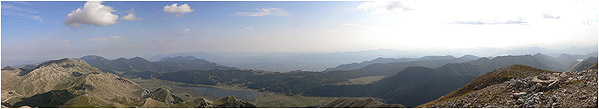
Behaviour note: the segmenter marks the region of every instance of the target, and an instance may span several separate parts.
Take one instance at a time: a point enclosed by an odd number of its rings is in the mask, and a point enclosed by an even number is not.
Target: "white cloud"
[[[405,5],[407,3],[400,1],[372,1],[370,2],[365,2],[356,7],[356,10],[370,11],[374,13],[381,13],[391,11],[408,11],[413,9]]]
[[[169,5],[164,6],[163,12],[164,11],[168,13],[175,14],[176,14],[177,17],[180,17],[180,15],[185,14],[191,12],[195,11],[193,10],[195,9],[191,9],[191,8],[188,4],[184,4],[179,6],[176,5],[178,5],[177,3],[173,3],[173,4],[169,6]]]
[[[254,31],[254,27],[244,27],[244,28],[239,30],[240,32],[249,31]]]
[[[79,8],[78,8],[67,15],[67,17],[65,21],[65,24],[72,27],[76,27],[80,25],[81,24],[87,24],[97,26],[106,26],[111,24],[115,24],[119,16],[116,15],[111,12],[113,12],[117,11],[112,9],[114,8],[112,7],[103,5],[101,1],[89,1],[84,4],[84,5],[83,9]]]
[[[242,16],[286,16],[290,14],[291,13],[286,12],[286,11],[279,8],[260,8],[262,9],[257,9],[256,8],[257,12],[238,12],[237,15]]]
[[[111,40],[116,40],[121,38],[121,36],[109,36],[105,37],[99,37],[88,39],[91,41],[99,41],[103,42]]]
[[[185,32],[189,32],[191,30],[188,28],[184,28],[183,31]]]
[[[543,16],[544,18],[551,19],[560,19],[560,16],[557,16],[546,13],[544,13]]]
[[[142,18],[140,18],[136,17],[133,13],[129,13],[128,15],[124,16],[121,18],[122,20],[133,21],[138,20],[142,20]]]

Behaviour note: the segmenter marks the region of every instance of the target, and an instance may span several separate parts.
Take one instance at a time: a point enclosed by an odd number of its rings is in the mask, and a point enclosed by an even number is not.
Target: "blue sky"
[[[84,6],[85,2],[22,2],[2,1],[2,60],[51,59],[65,57],[77,57],[89,54],[94,54],[110,57],[128,57],[196,51],[231,52],[321,52],[352,51],[380,49],[408,50],[431,50],[447,48],[451,49],[484,47],[501,48],[536,47],[557,48],[597,46],[597,0],[532,1],[502,0],[484,2],[467,0],[445,1],[417,0],[419,1],[389,1],[366,2],[359,1],[343,2],[207,2],[185,1],[147,2],[127,2],[109,1],[98,3],[89,3],[101,8],[80,13],[78,18],[69,21],[69,15],[78,9],[85,10]],[[174,3],[178,3],[171,12],[164,9]],[[136,15],[130,20],[122,19],[129,14]],[[181,8],[185,3],[189,8]],[[94,15],[102,12],[104,15]],[[113,9],[107,11],[108,7]],[[69,24],[80,24],[75,26]]]

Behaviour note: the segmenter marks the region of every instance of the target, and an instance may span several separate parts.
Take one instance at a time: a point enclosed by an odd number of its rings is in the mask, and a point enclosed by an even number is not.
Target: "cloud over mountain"
[[[72,27],[77,27],[81,24],[85,24],[97,26],[106,26],[111,24],[115,24],[119,16],[112,13],[116,11],[112,7],[104,5],[103,5],[101,1],[89,1],[84,4],[84,5],[83,9],[79,8],[78,8],[67,15],[67,17],[65,20],[65,24]]]

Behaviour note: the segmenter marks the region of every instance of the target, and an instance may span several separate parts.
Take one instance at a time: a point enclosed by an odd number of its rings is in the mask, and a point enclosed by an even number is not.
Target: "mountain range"
[[[147,71],[154,72],[170,72],[192,70],[201,70],[224,69],[234,69],[233,67],[229,67],[210,62],[203,59],[198,59],[194,57],[189,56],[185,57],[180,56],[174,57],[168,57],[156,62],[152,62],[140,57],[136,57],[128,59],[123,58],[119,58],[114,60],[109,60],[104,58],[100,56],[91,55],[87,55],[80,58],[78,58],[85,61],[91,65],[101,70],[109,72],[149,72]]]
[[[586,54],[590,51],[597,51],[597,46],[590,46],[588,47],[571,47],[564,49],[549,49],[537,47],[532,47],[517,49],[480,48],[460,49],[441,49],[427,52],[423,51],[400,51],[388,49],[366,50],[362,51],[340,52],[332,52],[328,53],[324,52],[309,52],[301,53],[285,52],[273,53],[251,52],[186,52],[166,54],[162,55],[146,56],[146,59],[153,61],[157,61],[165,57],[186,56],[192,56],[212,61],[223,65],[245,69],[262,70],[280,72],[286,72],[298,70],[309,71],[321,71],[329,68],[333,68],[339,65],[344,64],[360,62],[371,60],[378,58],[395,58],[406,57],[417,58],[421,56],[442,56],[446,55],[461,56],[468,55],[464,53],[471,53],[469,54],[483,57],[508,55],[506,54],[519,55],[542,53],[554,57],[564,54]],[[593,56],[597,56],[595,52]]]
[[[371,62],[384,62],[382,58],[367,62],[361,63],[367,66],[353,70],[330,70],[321,72],[298,71],[285,73],[236,69],[231,70],[217,69],[207,71],[197,70],[185,71],[157,74],[153,76],[161,79],[186,83],[214,85],[219,84],[242,84],[248,88],[255,89],[262,91],[269,91],[289,94],[293,95],[297,94],[311,96],[327,96],[336,97],[347,96],[360,97],[365,96],[383,98],[385,102],[394,103],[400,103],[409,107],[415,106],[437,98],[458,88],[484,73],[499,68],[515,64],[520,64],[549,70],[562,71],[568,70],[571,66],[575,66],[577,59],[584,58],[589,55],[570,55],[564,54],[556,58],[538,53],[534,55],[500,56],[494,57],[490,59],[486,57],[479,58],[475,56],[467,55],[457,58],[450,56],[430,56],[419,58],[386,59],[400,62],[386,61],[389,63],[376,63],[368,65]],[[365,77],[366,76],[384,76],[386,77],[369,84],[362,85],[338,84],[353,78]],[[409,96],[412,95],[427,95],[427,97],[417,96]]]
[[[429,56],[418,58],[380,58],[370,61],[359,63],[341,65],[321,72],[307,71],[275,72],[259,70],[243,69],[221,65],[191,56],[184,56],[168,57],[152,62],[140,57],[128,59],[120,58],[113,60],[109,60],[99,56],[90,55],[75,59],[64,59],[51,61],[40,64],[33,68],[18,68],[6,67],[2,69],[2,104],[11,107],[25,106],[42,107],[256,107],[248,103],[231,97],[223,98],[214,102],[201,98],[186,102],[167,89],[159,88],[153,91],[145,89],[125,78],[159,79],[169,81],[201,85],[222,85],[243,87],[263,92],[281,93],[291,96],[344,97],[369,97],[380,98],[382,102],[368,102],[384,107],[389,105],[381,105],[387,103],[413,107],[438,99],[444,100],[443,97],[458,96],[471,90],[479,90],[487,84],[497,84],[512,79],[557,71],[579,71],[597,67],[596,58],[592,53],[588,55],[573,55],[563,54],[557,57],[553,57],[540,53],[533,55],[514,55],[491,57],[478,57],[471,55],[466,55],[458,58],[451,56]],[[517,73],[517,77],[487,76],[505,71],[532,72],[538,73],[521,74]],[[358,100],[342,100],[335,102],[347,105],[366,102]],[[478,79],[482,77],[492,77],[487,79]],[[343,106],[334,104],[328,106]],[[89,104],[80,104],[87,101]],[[354,81],[367,81],[361,83]],[[231,104],[226,102],[236,102]]]
[[[380,57],[376,59],[369,61],[364,61],[360,63],[343,64],[333,68],[328,68],[324,71],[342,70],[346,70],[347,71],[352,70],[356,70],[365,67],[369,65],[380,63],[385,63],[404,62],[411,62],[415,63],[417,62],[424,63],[428,62],[433,63],[440,63],[436,65],[435,64],[436,67],[440,66],[439,64],[443,65],[449,63],[459,63],[468,61],[478,59],[479,57],[471,55],[465,55],[461,57],[457,58],[449,55],[447,56],[426,56],[418,58],[384,58]],[[420,64],[425,66],[428,64]]]

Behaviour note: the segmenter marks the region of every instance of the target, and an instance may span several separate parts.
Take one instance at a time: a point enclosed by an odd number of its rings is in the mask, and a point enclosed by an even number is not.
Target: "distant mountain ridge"
[[[384,58],[380,57],[376,59],[369,61],[364,61],[360,63],[343,64],[338,66],[334,68],[328,68],[324,71],[343,70],[349,71],[351,70],[355,70],[366,67],[373,64],[379,64],[394,63],[403,62],[426,61],[446,61],[446,63],[460,63],[475,60],[481,58],[477,56],[471,55],[465,55],[461,57],[457,58],[452,56],[448,55],[446,56],[426,56],[418,58]],[[557,57],[553,57],[540,53],[532,55],[544,64],[542,68],[550,68],[550,70],[563,71],[568,71],[578,63],[576,60],[579,59],[585,59],[589,57],[597,57],[597,52],[593,52],[585,55],[580,55],[562,54]],[[422,66],[437,67],[441,65],[436,66],[424,65]],[[504,56],[496,56],[499,57],[506,57]],[[538,65],[534,67],[539,67]],[[521,56],[523,55],[518,55]],[[443,65],[445,64],[440,64]]]
[[[369,65],[380,63],[385,63],[402,62],[421,61],[434,61],[445,60],[454,63],[459,63],[472,60],[478,59],[479,57],[471,55],[465,55],[459,58],[454,57],[449,55],[445,56],[426,56],[419,58],[400,58],[396,59],[394,58],[384,58],[380,57],[376,59],[369,61],[364,61],[360,63],[343,64],[338,66],[334,68],[328,68],[324,71],[342,70],[346,70],[347,71],[352,70],[356,70],[365,67]]]
[[[201,59],[196,58],[191,56],[182,57],[182,56],[173,57],[169,57],[165,58],[160,61],[156,62],[152,62],[140,57],[136,57],[129,59],[124,58],[120,58],[113,60],[109,60],[104,58],[100,56],[92,55],[88,55],[80,58],[88,63],[93,66],[106,71],[115,71],[138,72],[150,71],[155,72],[172,72],[190,70],[201,70],[224,69],[235,69],[232,67],[224,66]]]

